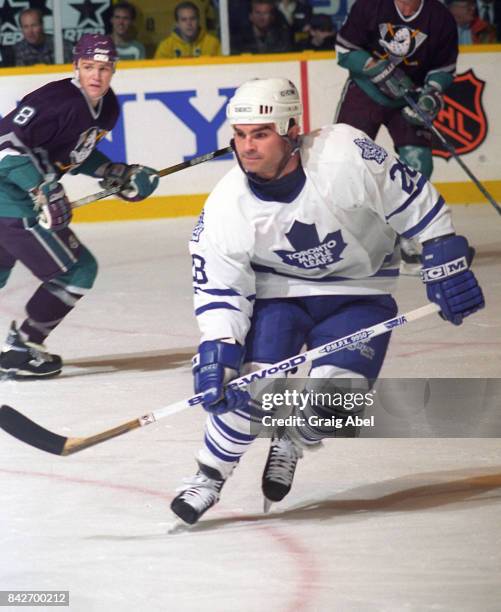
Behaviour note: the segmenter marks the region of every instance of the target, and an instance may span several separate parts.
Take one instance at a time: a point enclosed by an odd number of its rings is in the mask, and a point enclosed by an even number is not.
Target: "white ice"
[[[258,439],[224,488],[222,499],[190,532],[167,534],[172,521],[168,505],[182,479],[195,473],[194,454],[200,444],[204,413],[197,407],[69,457],[48,455],[0,432],[0,589],[70,590],[70,610],[81,611],[324,611],[501,611],[501,447],[498,439],[383,439],[329,440],[322,451],[302,459],[291,494],[266,517],[261,511],[260,480],[269,442]],[[61,435],[88,436],[191,395],[190,359],[198,342],[193,315],[187,242],[194,219],[76,225],[75,230],[99,259],[100,271],[96,287],[50,337],[49,350],[62,353],[67,364],[61,378],[40,382],[0,382],[0,400]],[[433,315],[395,331],[382,375],[389,377],[499,377],[501,369],[501,219],[490,206],[453,207],[457,230],[467,235],[477,250],[475,270],[486,293],[487,308],[456,328]],[[22,320],[24,303],[37,284],[20,265],[0,296],[0,329],[6,332],[11,319]],[[428,302],[419,279],[404,277],[397,294],[402,313]]]

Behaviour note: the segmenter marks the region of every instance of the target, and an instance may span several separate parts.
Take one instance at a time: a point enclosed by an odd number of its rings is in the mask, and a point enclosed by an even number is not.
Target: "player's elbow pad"
[[[345,53],[337,52],[338,64],[342,67],[349,70],[352,74],[362,75],[364,67],[371,56],[366,50],[356,50]]]

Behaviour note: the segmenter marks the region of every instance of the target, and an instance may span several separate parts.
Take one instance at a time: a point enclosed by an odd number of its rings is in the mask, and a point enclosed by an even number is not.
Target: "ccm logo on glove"
[[[421,276],[424,283],[438,280],[458,273],[468,269],[468,263],[465,256],[436,267],[421,270]]]

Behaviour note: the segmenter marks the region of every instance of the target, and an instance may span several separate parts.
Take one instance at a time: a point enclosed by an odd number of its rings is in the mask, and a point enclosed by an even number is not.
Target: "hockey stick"
[[[229,146],[224,148],[199,156],[158,171],[159,177],[163,177],[193,166],[209,161],[231,152],[232,148]],[[115,187],[103,190],[92,195],[86,196],[71,203],[72,210],[73,209],[77,208],[113,195],[119,192],[122,187]]]
[[[56,455],[67,456],[144,426],[149,425],[165,417],[170,416],[184,409],[201,403],[203,395],[199,394],[190,398],[174,403],[95,435],[87,437],[65,437],[49,431],[11,407],[5,405],[0,408],[0,427],[14,437],[34,447]],[[336,352],[357,343],[386,333],[409,322],[414,321],[439,311],[439,305],[432,303],[427,305],[351,334],[277,363],[273,365],[240,377],[230,383],[229,387],[245,387],[253,382],[267,378],[279,372],[286,372],[300,365],[314,360],[322,356]]]
[[[492,196],[483,185],[475,176],[457,154],[454,148],[434,125],[432,121],[422,110],[409,94],[404,94],[404,98],[406,102],[416,113],[424,123],[428,129],[432,131],[437,137],[476,186],[498,213],[501,215],[501,208]]]

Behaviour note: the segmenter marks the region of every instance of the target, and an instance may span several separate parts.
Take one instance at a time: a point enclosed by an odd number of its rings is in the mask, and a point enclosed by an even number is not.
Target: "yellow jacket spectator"
[[[220,42],[216,37],[206,32],[200,25],[200,14],[199,9],[192,1],[184,1],[177,5],[175,9],[175,16],[176,26],[172,34],[162,41],[159,45],[155,54],[155,58],[170,58],[185,57],[212,56],[220,54]]]

